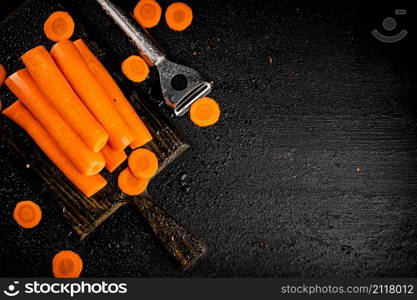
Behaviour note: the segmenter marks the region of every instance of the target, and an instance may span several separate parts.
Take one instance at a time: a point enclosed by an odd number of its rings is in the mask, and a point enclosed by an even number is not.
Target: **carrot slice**
[[[61,11],[56,11],[50,15],[44,24],[44,32],[48,39],[55,42],[66,39],[69,39],[73,34],[75,25],[73,20],[71,16],[67,12]]]
[[[135,7],[133,13],[135,19],[142,27],[147,28],[151,28],[156,26],[159,22],[161,17],[162,11],[161,6],[154,0],[140,0]]]
[[[123,61],[122,66],[121,66],[123,74],[130,80],[137,83],[141,82],[145,80],[149,74],[149,68],[147,64],[141,57],[134,55],[132,55]]]
[[[98,153],[107,142],[109,136],[100,124],[88,110],[75,93],[59,69],[46,49],[42,46],[38,46],[25,53],[22,57],[23,62],[27,68],[31,76],[53,107],[65,120],[68,124],[82,139],[91,150]]]
[[[183,31],[191,25],[193,18],[193,13],[191,8],[186,4],[182,2],[175,2],[169,5],[165,13],[165,19],[169,28],[176,31]]]
[[[155,154],[151,151],[145,148],[141,148],[136,150],[131,153],[128,159],[128,164],[129,168],[134,175],[139,178],[149,179],[155,175],[158,169],[158,159]]]
[[[122,192],[129,195],[138,195],[144,192],[145,191],[148,184],[148,179],[138,178],[132,174],[132,173],[129,168],[126,168],[119,174],[118,179],[118,185]]]
[[[82,272],[83,266],[83,262],[78,254],[70,250],[63,250],[55,255],[52,261],[52,268],[53,274],[55,278],[78,278]]]
[[[106,91],[113,101],[116,108],[119,113],[123,118],[131,130],[133,137],[133,142],[129,145],[133,148],[137,148],[142,146],[152,140],[152,136],[147,128],[132,106],[126,98],[117,84],[109,73],[98,59],[81,39],[74,41],[74,44],[89,67],[94,76]]]
[[[99,174],[88,176],[81,174],[73,165],[47,131],[24,105],[20,100],[18,100],[2,112],[5,115],[12,120],[28,133],[34,141],[54,164],[58,167],[69,180],[82,192],[88,197],[90,197],[103,188],[107,183],[105,179]]]
[[[26,69],[21,69],[6,79],[6,84],[9,88],[23,103],[35,117],[45,128],[79,172],[85,175],[93,175],[99,173],[104,167],[105,163],[104,158],[101,153],[96,153],[90,150],[79,137],[68,125],[56,111],[52,107],[33,81]]]
[[[118,150],[116,151],[112,149],[109,145],[106,145],[101,151],[105,159],[106,163],[105,168],[110,172],[112,172],[124,162],[127,158],[127,156],[124,150]]]
[[[16,222],[22,227],[26,229],[32,228],[38,225],[42,218],[42,212],[39,206],[35,203],[31,201],[20,201],[16,206],[14,210],[13,217]]]
[[[220,114],[220,110],[219,106],[216,101],[211,98],[207,97],[203,97],[194,102],[191,106],[190,111],[190,117],[193,123],[201,127],[204,127],[214,125],[219,119]]]
[[[74,89],[91,112],[102,125],[109,135],[109,143],[113,149],[118,150],[123,149],[131,143],[133,138],[129,128],[117,111],[113,102],[104,89],[95,78],[89,68],[72,42],[65,40],[57,43],[53,46],[51,52],[52,56]]]
[[[2,86],[5,80],[7,73],[3,65],[1,63],[0,66],[0,87]]]

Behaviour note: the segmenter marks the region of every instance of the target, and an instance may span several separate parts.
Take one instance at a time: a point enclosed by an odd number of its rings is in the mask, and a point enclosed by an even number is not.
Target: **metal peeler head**
[[[173,108],[176,116],[181,116],[185,114],[196,100],[207,95],[211,92],[212,83],[204,81],[198,72],[188,67],[169,61],[165,57],[156,64],[159,74],[161,87],[163,96],[166,103]]]

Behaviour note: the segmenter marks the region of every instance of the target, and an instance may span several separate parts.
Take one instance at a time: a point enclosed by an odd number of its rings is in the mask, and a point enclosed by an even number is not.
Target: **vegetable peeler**
[[[212,83],[205,81],[198,72],[188,67],[169,61],[160,47],[152,38],[147,31],[143,28],[129,15],[124,11],[107,0],[95,0],[109,17],[110,16],[137,49],[142,57],[146,60],[148,64],[156,66],[159,73],[161,89],[165,102],[173,109],[176,116],[182,116],[188,111],[192,103],[198,99],[209,94],[211,90]]]

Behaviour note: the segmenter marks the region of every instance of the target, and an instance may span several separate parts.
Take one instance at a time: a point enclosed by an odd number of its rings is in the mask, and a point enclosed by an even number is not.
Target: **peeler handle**
[[[152,65],[157,65],[165,59],[165,55],[160,47],[152,38],[145,29],[142,28],[130,15],[120,8],[114,5],[111,1],[107,0],[96,0],[103,10],[115,23],[124,33],[128,37],[131,42],[137,49],[140,54],[146,61]]]
[[[131,202],[137,207],[153,230],[164,246],[177,260],[180,264],[182,269],[187,269],[192,265],[202,256],[206,253],[207,249],[204,243],[196,238],[181,226],[149,197],[147,193],[140,196],[131,198]]]

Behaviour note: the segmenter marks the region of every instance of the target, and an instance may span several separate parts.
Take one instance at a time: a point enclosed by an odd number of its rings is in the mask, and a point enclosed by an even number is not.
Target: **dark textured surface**
[[[130,207],[123,207],[88,238],[80,242],[58,214],[45,204],[46,190],[8,159],[8,154],[0,149],[1,180],[0,185],[0,276],[50,276],[50,260],[57,251],[68,248],[78,251],[85,261],[85,276],[417,276],[417,128],[415,58],[411,54],[416,52],[411,21],[415,17],[411,11],[404,17],[397,17],[399,27],[409,27],[410,35],[398,44],[382,44],[369,35],[398,6],[380,4],[377,10],[358,1],[243,1],[216,1],[190,1],[196,19],[188,31],[180,33],[170,31],[163,22],[151,32],[173,59],[202,71],[217,84],[211,96],[219,100],[223,110],[222,120],[213,128],[197,129],[186,117],[172,122],[191,145],[190,149],[152,182],[149,193],[186,227],[205,240],[209,248],[208,256],[192,269],[184,272],[178,270],[156,240],[140,215]],[[72,0],[85,5],[68,5],[86,26],[86,30],[101,46],[110,47],[120,61],[133,51],[106,19],[96,11],[92,1]],[[44,220],[35,230],[21,230],[11,218],[15,202],[30,198],[43,206]],[[151,92],[153,102],[158,103],[157,79],[153,76],[147,83],[139,86],[143,94]],[[19,42],[15,46],[21,51],[30,47]],[[1,17],[6,14],[3,9],[8,1],[1,0]],[[127,7],[133,7],[134,1],[124,2]],[[5,62],[12,65],[14,57]],[[169,110],[162,107],[168,118]],[[161,1],[163,8],[169,2]]]

